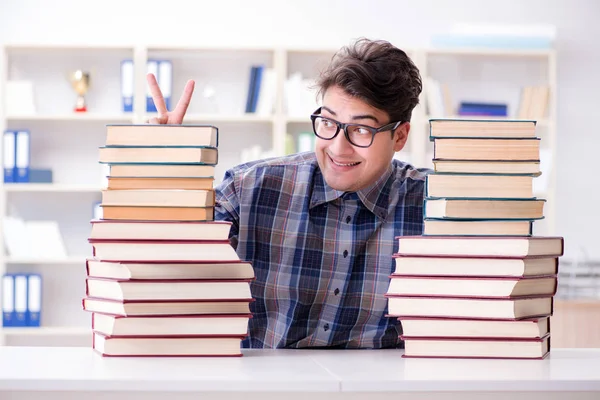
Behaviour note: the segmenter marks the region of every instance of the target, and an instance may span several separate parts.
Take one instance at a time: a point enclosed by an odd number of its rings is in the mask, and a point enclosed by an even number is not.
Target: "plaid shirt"
[[[342,348],[384,348],[398,346],[399,327],[396,319],[386,317],[389,276],[394,266],[392,255],[397,247],[396,235],[422,235],[424,182],[426,173],[395,159],[383,176],[370,187],[357,192],[340,192],[329,187],[325,182],[314,153],[303,153],[285,157],[251,162],[229,170],[216,191],[215,219],[232,221],[230,239],[240,258],[253,263],[256,279],[251,285],[254,301],[251,307],[253,317],[249,323],[249,335],[242,343],[243,347],[266,348],[337,347]]]

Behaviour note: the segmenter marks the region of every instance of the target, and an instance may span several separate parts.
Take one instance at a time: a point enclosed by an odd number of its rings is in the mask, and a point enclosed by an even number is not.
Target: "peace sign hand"
[[[153,124],[182,124],[183,120],[191,99],[195,84],[194,80],[189,80],[186,84],[182,95],[175,109],[170,112],[167,109],[165,101],[154,74],[148,72],[147,77],[147,82],[155,105],[159,116],[149,119],[148,123]]]

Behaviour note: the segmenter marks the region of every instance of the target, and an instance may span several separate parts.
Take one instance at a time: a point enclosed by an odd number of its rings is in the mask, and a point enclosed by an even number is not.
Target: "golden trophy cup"
[[[70,81],[73,88],[77,94],[76,105],[74,109],[75,112],[87,112],[87,107],[86,102],[84,97],[88,90],[90,82],[90,73],[80,70],[76,70],[70,74]]]

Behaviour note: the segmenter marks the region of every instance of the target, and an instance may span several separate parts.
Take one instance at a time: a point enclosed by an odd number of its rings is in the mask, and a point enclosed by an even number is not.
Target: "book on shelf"
[[[539,161],[540,157],[540,144],[541,142],[539,138],[451,138],[436,138],[434,141],[434,158],[441,160],[473,160],[492,161],[496,160],[515,161]]]
[[[430,128],[429,135],[431,140],[438,138],[472,138],[476,139],[487,138],[536,138],[536,121],[532,120],[502,120],[480,119],[455,119],[447,118],[445,119],[430,119]]]
[[[215,170],[215,165],[187,164],[112,164],[110,167],[110,174],[109,178],[194,178],[206,178],[210,177],[214,178]]]
[[[432,159],[433,170],[438,173],[461,173],[484,174],[498,174],[502,175],[515,174],[527,174],[535,176],[541,175],[540,161],[511,161],[499,160],[493,161],[471,160],[448,160]]]
[[[550,333],[541,338],[510,338],[506,339],[484,338],[417,337],[400,336],[404,340],[405,352],[402,356],[408,358],[414,357],[423,358],[433,357],[438,358],[482,358],[505,359],[544,359],[550,352]]]
[[[87,297],[82,300],[82,306],[85,311],[99,313],[124,316],[178,315],[228,314],[246,314],[250,313],[250,304],[254,299],[229,300],[211,299],[207,300],[183,301],[174,301],[170,300],[166,301],[153,300],[145,301],[131,301],[104,299],[100,298]]]
[[[130,189],[128,190],[102,190],[102,205],[107,206],[158,207],[210,207],[215,205],[215,193],[213,189],[205,190],[190,190],[156,189]]]
[[[393,274],[402,275],[427,276],[459,276],[514,277],[534,276],[547,275],[556,275],[558,271],[558,257],[549,256],[505,257],[475,257],[426,255],[420,254],[412,255],[396,254],[392,255],[396,265]]]
[[[424,218],[461,219],[484,219],[488,220],[493,219],[503,220],[510,219],[530,220],[541,219],[544,217],[543,211],[546,200],[534,198],[523,199],[483,198],[455,198],[426,198],[424,201]]]
[[[140,240],[197,240],[224,241],[228,239],[232,223],[227,221],[178,221],[174,220],[168,221],[143,220],[139,221],[135,220],[118,220],[97,219],[89,221],[92,226],[89,239],[117,239]]]
[[[458,115],[463,116],[471,116],[494,117],[508,117],[508,105],[505,103],[492,103],[486,102],[464,101],[460,101],[458,109]]]
[[[129,261],[133,260],[138,261],[184,261],[188,260],[235,261],[239,260],[236,251],[231,245],[228,240],[214,241],[196,240],[144,240],[88,239],[93,248],[93,256],[98,259],[102,260],[117,261]]]
[[[141,146],[131,147],[112,147],[104,146],[99,148],[99,162],[113,164],[123,163],[130,164],[140,163],[157,164],[206,164],[213,165],[218,163],[218,153],[216,148],[195,146],[197,147],[186,146],[177,147],[173,146],[149,146],[145,147]]]
[[[400,319],[403,335],[410,337],[441,337],[464,338],[480,337],[501,339],[504,338],[541,338],[550,332],[550,317],[545,317],[531,318],[519,320],[470,319],[435,318],[433,317],[404,317]]]
[[[423,224],[423,235],[428,236],[439,236],[443,235],[462,236],[531,236],[533,232],[533,221],[529,220],[491,220],[487,219],[481,220],[469,220],[425,218]]]
[[[252,298],[249,285],[251,279],[193,280],[119,280],[87,277],[86,282],[86,296],[105,299],[126,301],[133,300],[159,301],[204,300],[248,300]]]
[[[101,204],[102,210],[103,218],[109,220],[123,220],[146,221],[150,220],[157,221],[210,221],[214,220],[214,207],[171,207],[135,206],[119,206],[105,205]]]
[[[145,124],[141,125],[131,124],[110,124],[106,126],[107,135],[105,145],[110,146],[193,146],[218,147],[218,128],[211,125],[153,125]]]
[[[192,356],[196,357],[203,356],[242,356],[240,342],[245,336],[240,335],[234,336],[219,336],[179,337],[155,337],[151,338],[143,337],[118,337],[108,336],[95,332],[93,335],[93,348],[99,353],[104,356],[151,356],[155,357],[160,356],[170,357],[183,356]]]
[[[198,336],[213,335],[217,336],[228,335],[242,336],[247,334],[248,324],[251,314],[221,314],[185,316],[177,315],[149,316],[130,316],[126,317],[115,315],[92,313],[92,328],[95,332],[114,337],[146,337],[161,336],[165,337],[174,336]]]
[[[529,318],[549,316],[553,313],[553,296],[537,297],[523,297],[511,299],[496,298],[492,299],[436,297],[412,296],[394,296],[385,294],[388,300],[388,314],[395,317],[443,317],[457,319],[469,318],[480,319],[492,319],[517,320]]]
[[[166,189],[173,190],[204,190],[213,189],[214,185],[214,177],[127,177],[107,176],[107,190],[130,190],[134,189],[157,190],[162,190]]]
[[[476,257],[486,256],[495,257],[551,256],[553,257],[562,256],[564,249],[563,237],[543,236],[533,236],[525,237],[517,236],[511,237],[461,236],[401,236],[397,238],[399,242],[398,253],[406,255],[427,255]]]
[[[167,280],[171,279],[176,280],[226,279],[253,279],[255,275],[251,263],[242,261],[182,261],[178,262],[170,261],[149,261],[111,262],[92,259],[87,259],[86,264],[87,276],[94,278],[107,278],[119,280],[154,280],[158,279]]]
[[[426,197],[445,198],[455,197],[462,198],[489,198],[522,199],[534,198],[533,184],[534,176],[528,175],[473,174],[451,174],[431,173],[426,176],[426,182],[425,193]]]
[[[515,298],[527,296],[551,296],[556,293],[557,283],[557,275],[549,276],[495,277],[475,276],[421,276],[392,274],[387,294],[402,296],[423,296],[479,298]]]

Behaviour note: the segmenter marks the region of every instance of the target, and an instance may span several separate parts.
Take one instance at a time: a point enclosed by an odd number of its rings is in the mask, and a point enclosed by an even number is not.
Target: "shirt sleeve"
[[[215,195],[216,199],[215,206],[215,220],[220,221],[228,221],[232,223],[231,229],[229,235],[229,239],[231,244],[234,249],[237,249],[239,230],[239,215],[240,203],[237,190],[236,189],[236,173],[232,170],[228,170],[225,174],[223,181],[215,188]]]

